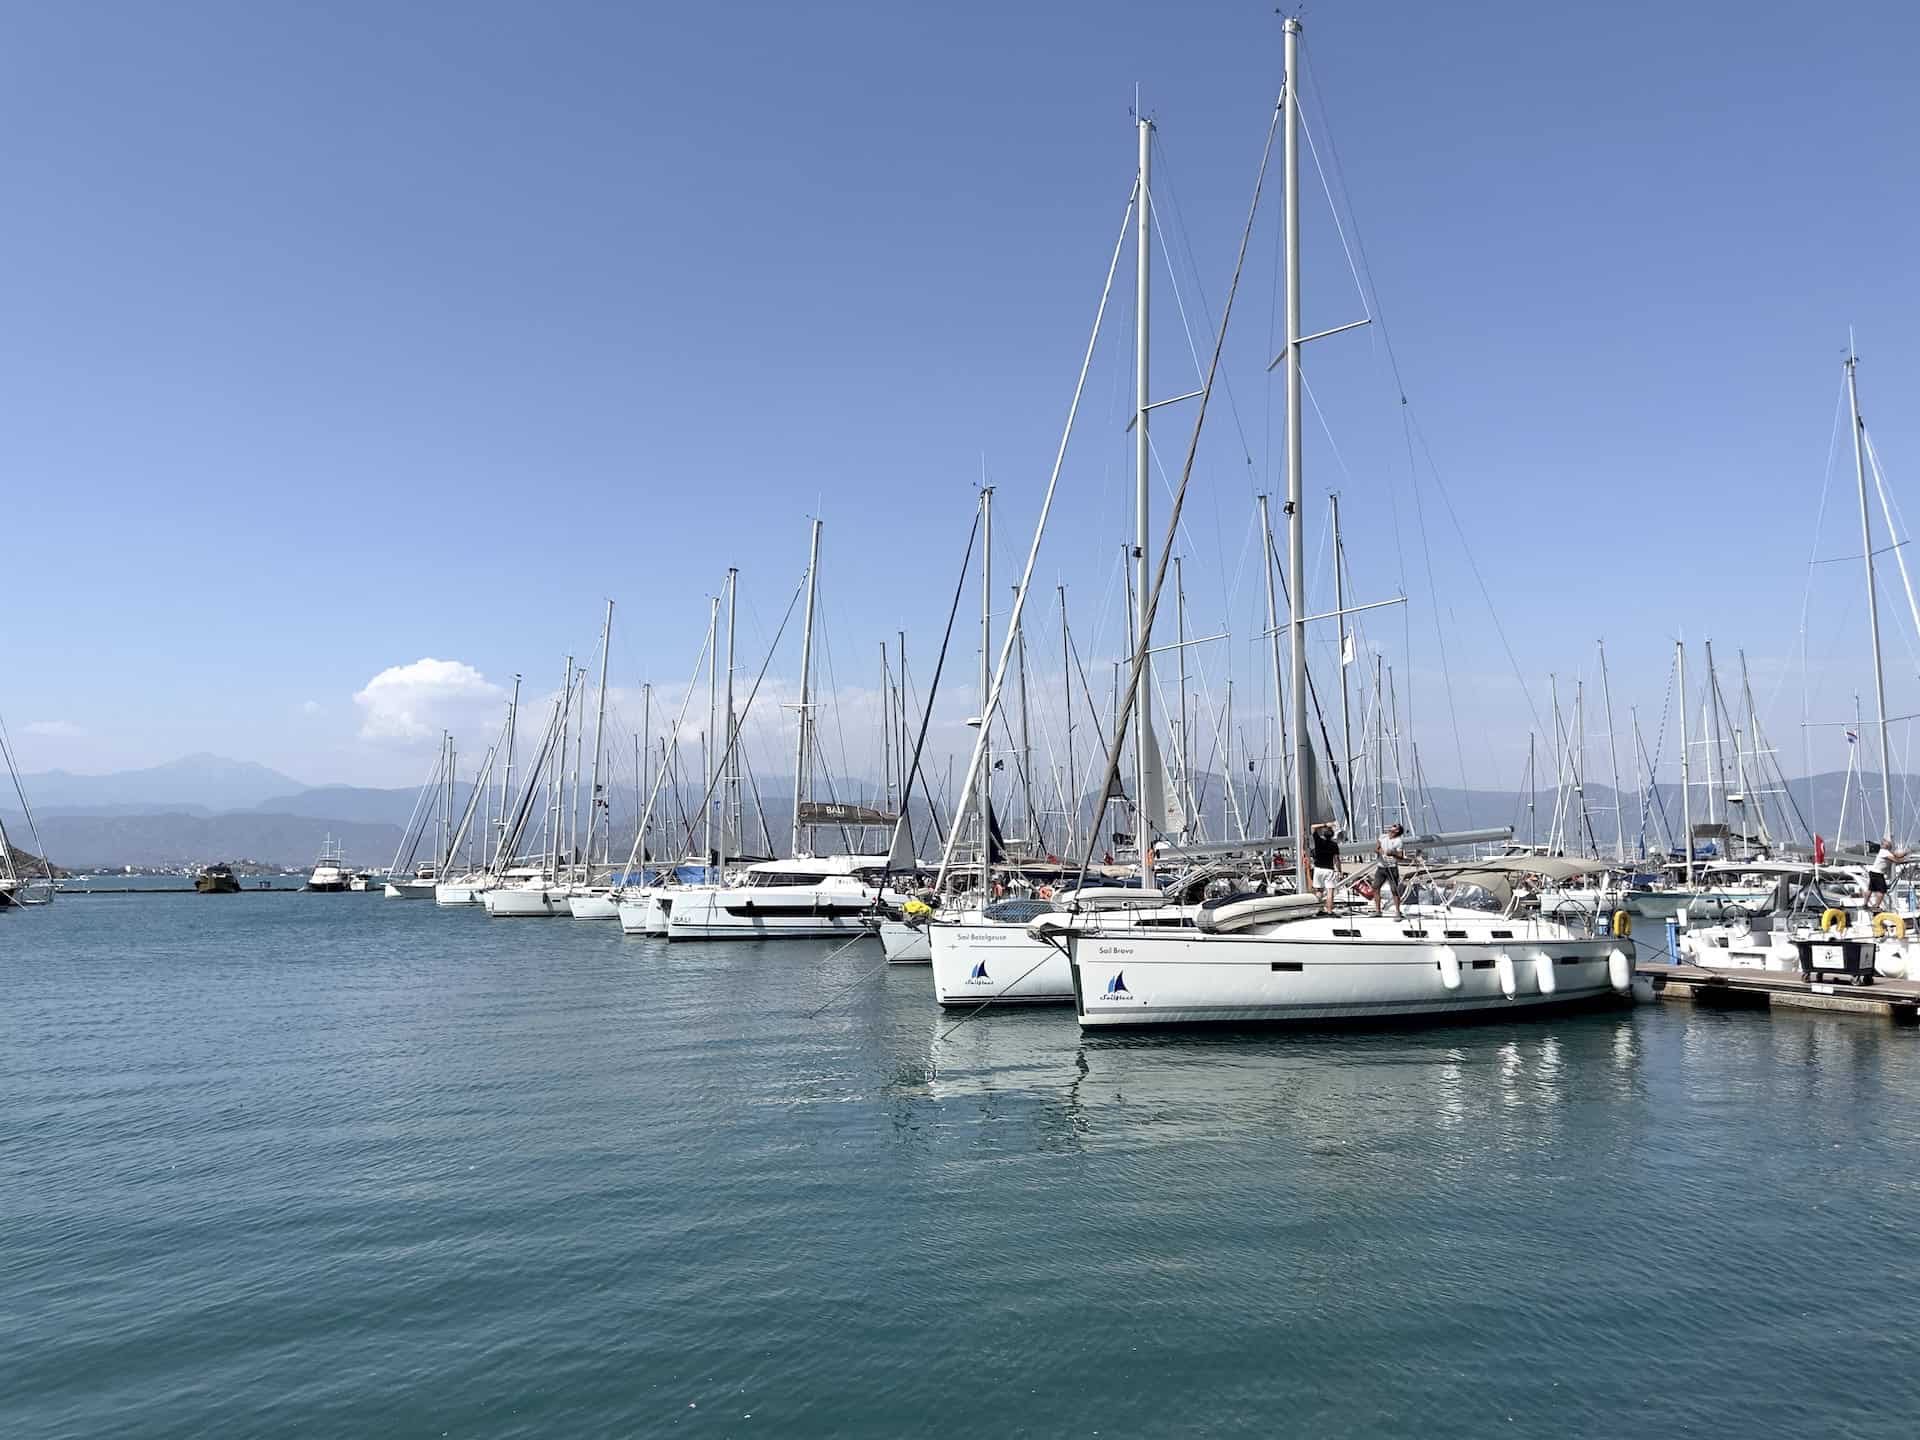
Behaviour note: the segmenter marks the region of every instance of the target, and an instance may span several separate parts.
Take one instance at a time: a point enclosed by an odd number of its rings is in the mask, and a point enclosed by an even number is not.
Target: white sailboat
[[[1032,927],[1067,950],[1079,1020],[1084,1027],[1319,1022],[1501,1014],[1594,1002],[1630,991],[1633,967],[1621,938],[1583,934],[1557,921],[1488,912],[1448,893],[1437,903],[1405,906],[1405,915],[1323,914],[1308,885],[1306,844],[1294,842],[1296,893],[1208,903],[1191,930],[1088,927],[1067,916],[1045,916]],[[1285,86],[1274,124],[1284,126],[1285,361],[1292,672],[1292,822],[1299,836],[1317,814],[1305,675],[1307,633],[1300,352],[1307,339],[1300,324],[1298,18],[1284,20]],[[1252,227],[1249,216],[1172,515],[1177,525]],[[1158,599],[1175,533],[1170,523],[1151,588],[1142,587],[1147,626]],[[1138,689],[1145,653],[1137,655],[1122,712],[1123,723]],[[1546,862],[1517,856],[1508,868],[1522,874]]]
[[[516,673],[500,736],[489,752],[485,766],[470,795],[468,805],[450,848],[447,867],[433,889],[436,906],[455,907],[482,903],[484,893],[496,883],[495,869],[500,860],[499,839],[504,837],[511,800],[517,710],[521,678]],[[455,871],[453,858],[469,840],[476,811],[483,803],[490,813],[493,800],[488,780],[496,761],[502,764],[502,778],[499,793],[499,816],[496,822],[491,813],[483,815],[480,833],[483,862],[476,864],[470,854],[462,869]],[[492,854],[486,854],[488,840],[494,841]],[[496,824],[500,829],[500,838],[493,835]]]
[[[897,817],[855,805],[813,802],[808,797],[813,730],[811,668],[822,521],[812,521],[802,648],[791,856],[750,864],[736,877],[725,877],[716,885],[688,887],[671,900],[667,939],[782,939],[829,938],[872,930],[878,904],[902,904],[906,897],[886,887],[888,855],[813,855],[806,844],[815,827],[893,828]],[[732,664],[728,664],[726,726],[718,779],[733,793],[738,793],[738,724],[732,708]],[[724,874],[730,818],[738,808],[731,800],[723,806],[718,869]],[[730,602],[729,659],[732,651]]]
[[[437,883],[445,869],[453,823],[452,815],[455,753],[450,734],[445,732],[433,771],[423,785],[384,884],[383,893],[387,899],[434,899]],[[418,848],[430,824],[437,830],[433,860],[416,863]]]
[[[583,677],[568,655],[562,684],[539,751],[528,769],[510,827],[503,835],[492,886],[482,893],[481,902],[490,918],[549,918],[565,912],[566,887],[560,880],[565,793],[565,749],[572,704]],[[544,827],[538,857],[519,859],[514,854],[529,829],[535,796],[544,796]]]
[[[605,852],[610,843],[610,808],[603,785],[605,703],[614,601],[608,600],[603,631],[587,833],[580,850],[582,860],[579,877],[568,889],[566,902],[569,915],[575,919],[618,920],[619,912],[610,877],[611,861]],[[596,835],[602,848],[601,878],[597,881],[592,874]]]
[[[57,889],[52,866],[39,832],[33,808],[26,795],[11,743],[4,724],[0,722],[0,760],[4,760],[11,785],[44,869],[43,876],[22,875],[3,822],[0,822],[0,912],[51,903]]]

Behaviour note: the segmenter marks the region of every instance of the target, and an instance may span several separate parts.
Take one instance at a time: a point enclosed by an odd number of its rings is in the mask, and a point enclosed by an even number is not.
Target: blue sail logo
[[[970,980],[981,981],[989,980],[989,976],[984,961],[980,961],[975,964],[970,974]]]
[[[1106,986],[1105,993],[1108,998],[1131,998],[1130,993],[1127,989],[1124,978],[1124,971],[1115,973]]]

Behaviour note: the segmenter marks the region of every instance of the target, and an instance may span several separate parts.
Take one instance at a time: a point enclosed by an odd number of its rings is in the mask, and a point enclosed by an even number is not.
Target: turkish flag
[[[1824,865],[1825,860],[1824,838],[1816,833],[1814,840],[1814,846],[1813,859],[1816,866]]]

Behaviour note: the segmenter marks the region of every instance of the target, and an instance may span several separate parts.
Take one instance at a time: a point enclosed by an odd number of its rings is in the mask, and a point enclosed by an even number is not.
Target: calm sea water
[[[1869,1021],[1643,1009],[1625,1015],[1442,1032],[1081,1038],[1070,1013],[989,1014],[945,1036],[926,970],[878,971],[878,945],[672,946],[622,938],[612,923],[501,921],[373,896],[75,898],[0,925],[0,1434],[22,1437],[817,1435],[1573,1435],[1912,1436],[1920,1397],[1920,1037]]]

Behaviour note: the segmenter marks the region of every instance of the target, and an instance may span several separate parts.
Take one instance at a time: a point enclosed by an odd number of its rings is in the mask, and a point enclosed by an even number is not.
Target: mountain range
[[[306,784],[264,765],[202,753],[148,768],[96,776],[54,771],[22,776],[47,852],[65,868],[182,865],[241,857],[292,866],[310,863],[328,836],[341,843],[354,865],[383,865],[392,859],[418,799],[418,790]],[[1415,826],[1448,829],[1513,825],[1518,839],[1547,838],[1553,811],[1553,789],[1540,789],[1530,826],[1526,796],[1509,791],[1434,789]],[[1844,775],[1832,772],[1791,782],[1793,804],[1831,837],[1839,817]],[[760,811],[779,849],[790,826],[790,778],[762,776],[758,806],[750,793],[743,803],[748,834],[758,838]],[[1677,787],[1662,784],[1649,798],[1648,844],[1663,847],[1681,828]],[[1600,848],[1610,848],[1614,834],[1611,792],[1589,783],[1585,798],[1592,837]],[[1219,778],[1195,776],[1209,834],[1227,833]],[[630,793],[614,789],[614,835],[631,837],[634,802]],[[1915,777],[1895,776],[1896,808],[1910,815],[1920,786]],[[699,790],[661,799],[662,819],[699,807]],[[1243,790],[1249,828],[1267,829],[1267,808],[1247,785]],[[1630,848],[1639,834],[1639,801],[1627,795],[1624,829]],[[21,816],[0,810],[0,819],[16,842],[32,843]],[[1702,790],[1696,788],[1695,823],[1709,820]],[[1779,815],[1784,795],[1766,797],[1770,818]],[[1858,815],[1860,777],[1856,775],[1849,815]],[[456,789],[455,808],[465,806],[469,786]],[[1877,796],[1878,776],[1867,776],[1868,792]],[[1857,838],[1858,822],[1850,819],[1846,833]]]

